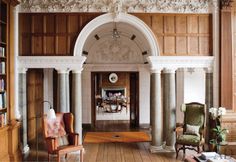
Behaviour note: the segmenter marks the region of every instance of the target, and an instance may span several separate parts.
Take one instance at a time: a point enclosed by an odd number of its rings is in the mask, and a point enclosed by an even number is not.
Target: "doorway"
[[[135,128],[139,126],[139,72],[91,72],[91,96],[92,106],[91,104],[92,109],[91,113],[92,124],[92,128],[97,131],[126,131],[131,129],[129,128]]]

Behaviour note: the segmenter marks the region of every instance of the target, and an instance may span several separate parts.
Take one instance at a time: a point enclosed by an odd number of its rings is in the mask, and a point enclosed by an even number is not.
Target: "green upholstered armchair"
[[[180,150],[184,150],[183,151],[185,157],[185,150],[188,149],[194,150],[198,152],[199,154],[200,150],[200,147],[202,147],[204,143],[204,135],[205,123],[206,105],[201,103],[191,102],[193,103],[183,104],[181,108],[184,113],[184,122],[181,127],[177,127],[176,130],[176,144],[175,142],[176,158],[177,158]]]

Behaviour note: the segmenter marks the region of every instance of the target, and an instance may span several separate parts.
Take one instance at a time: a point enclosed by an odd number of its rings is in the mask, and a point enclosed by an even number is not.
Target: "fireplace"
[[[126,88],[102,88],[102,98],[119,97],[126,97]]]

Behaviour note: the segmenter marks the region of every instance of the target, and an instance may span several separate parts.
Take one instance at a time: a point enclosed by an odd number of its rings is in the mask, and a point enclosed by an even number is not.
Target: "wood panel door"
[[[130,126],[133,127],[138,127],[139,125],[139,76],[138,72],[134,72],[130,73]]]
[[[43,70],[41,69],[30,69],[27,73],[27,113],[28,135],[28,139],[30,140],[34,140],[36,137],[36,127],[38,128],[38,132],[42,132],[42,117],[44,112],[43,111],[43,103],[42,105],[43,99]],[[37,126],[35,125],[38,124]]]

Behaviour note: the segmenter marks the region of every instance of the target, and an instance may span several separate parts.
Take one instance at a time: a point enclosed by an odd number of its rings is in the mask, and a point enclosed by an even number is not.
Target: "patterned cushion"
[[[195,135],[189,135],[183,134],[185,135],[181,135],[177,138],[176,142],[179,143],[187,145],[199,145],[200,141],[200,137]]]
[[[47,124],[48,129],[47,130],[47,136],[50,137],[58,137],[66,135],[65,126],[63,119],[63,116],[61,115],[59,116],[57,116],[56,119],[48,121]]]
[[[194,135],[200,136],[199,132],[200,126],[192,125],[187,124],[186,127],[186,129],[185,134]]]
[[[64,136],[62,136],[57,138],[57,142],[58,146],[62,146],[69,145],[68,136],[66,135]]]

